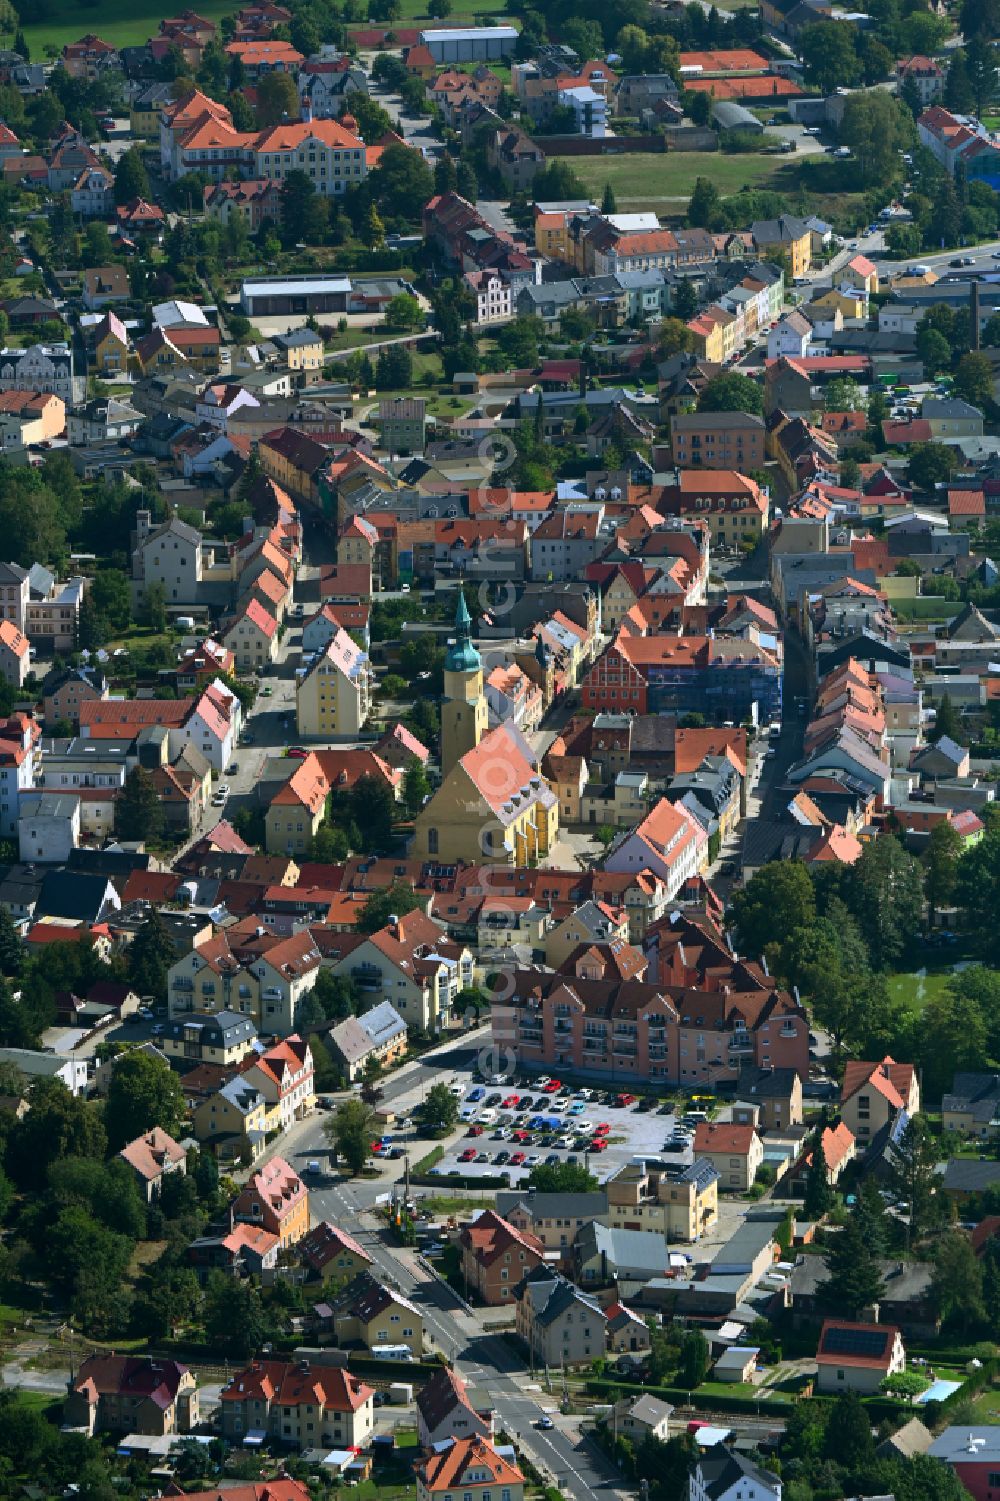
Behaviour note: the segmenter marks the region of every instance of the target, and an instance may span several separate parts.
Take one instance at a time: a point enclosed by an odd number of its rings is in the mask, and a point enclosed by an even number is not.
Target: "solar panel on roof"
[[[861,1329],[836,1327],[828,1330],[823,1345],[824,1353],[880,1357],[884,1352],[888,1336],[885,1330],[873,1327]]]

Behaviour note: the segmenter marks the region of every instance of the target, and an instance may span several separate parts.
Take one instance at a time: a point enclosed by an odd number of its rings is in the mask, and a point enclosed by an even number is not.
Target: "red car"
[[[483,1133],[483,1127],[479,1125],[472,1125],[467,1129],[466,1136],[471,1138],[480,1137]]]
[[[607,1147],[607,1141],[602,1137],[595,1137],[590,1143],[588,1150],[592,1152],[603,1152]]]
[[[522,1151],[515,1151],[511,1156],[509,1162],[509,1166],[519,1166],[523,1164],[525,1160],[525,1153]]]
[[[561,1081],[557,1079],[553,1078],[544,1087],[543,1093],[550,1095],[558,1093],[561,1088]]]
[[[518,1130],[513,1133],[513,1140],[523,1144],[530,1144],[532,1139],[530,1132],[523,1130]]]
[[[600,1122],[594,1129],[593,1134],[595,1138],[600,1138],[609,1134],[611,1125],[607,1122]]]
[[[518,1094],[511,1094],[502,1100],[502,1108],[509,1109],[516,1109],[520,1102]]]
[[[301,747],[289,747],[286,751],[286,756],[295,759],[306,759],[309,754],[307,750]]]
[[[624,1109],[629,1107],[636,1102],[637,1097],[631,1094],[623,1093],[618,1095],[616,1102],[618,1107]]]
[[[460,1155],[458,1161],[465,1163],[476,1161],[475,1160],[477,1154],[475,1148],[470,1147],[464,1150]]]

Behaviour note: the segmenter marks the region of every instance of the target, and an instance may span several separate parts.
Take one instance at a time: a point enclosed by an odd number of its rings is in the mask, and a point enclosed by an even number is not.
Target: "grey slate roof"
[[[602,1191],[572,1193],[568,1192],[540,1192],[529,1190],[498,1191],[496,1198],[497,1212],[503,1217],[522,1204],[536,1220],[552,1218],[589,1220],[605,1212],[607,1205],[606,1194]]]
[[[251,1018],[229,1011],[223,1011],[210,1016],[194,1014],[166,1024],[166,1036],[179,1041],[187,1031],[197,1027],[200,1033],[199,1042],[204,1046],[233,1046],[242,1041],[253,1040],[256,1036],[256,1030]]]
[[[1000,1074],[955,1073],[952,1092],[944,1095],[942,1101],[942,1111],[969,1113],[976,1123],[988,1124],[1000,1111]]]
[[[782,1493],[781,1482],[775,1475],[763,1470],[738,1451],[730,1450],[719,1445],[714,1447],[696,1463],[705,1493],[714,1501],[727,1495],[744,1480],[753,1481],[753,1494],[771,1494],[778,1500]]]
[[[942,1180],[945,1191],[972,1193],[979,1192],[1000,1183],[1000,1162],[995,1161],[983,1162],[970,1159],[952,1159],[946,1165]]]
[[[539,1263],[522,1281],[518,1289],[518,1296],[529,1299],[533,1307],[536,1322],[546,1327],[556,1322],[569,1310],[580,1304],[589,1312],[603,1319],[604,1314],[597,1300],[585,1294],[565,1277]]]

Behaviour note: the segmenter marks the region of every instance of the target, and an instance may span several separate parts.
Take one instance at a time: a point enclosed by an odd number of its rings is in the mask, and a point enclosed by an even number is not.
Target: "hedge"
[[[414,1361],[397,1361],[380,1358],[376,1355],[350,1351],[348,1355],[348,1368],[351,1373],[380,1380],[405,1382],[414,1385],[423,1385],[441,1368],[440,1362],[424,1360]]]
[[[653,1396],[675,1405],[689,1405],[696,1410],[731,1412],[744,1415],[759,1412],[762,1416],[787,1417],[796,1398],[790,1394],[786,1400],[764,1399],[742,1394],[723,1395],[716,1392],[666,1386],[652,1386],[592,1379],[585,1384],[587,1391],[599,1396],[618,1397],[632,1394]],[[887,1420],[897,1424],[918,1414],[912,1405],[886,1396],[878,1396],[864,1401],[865,1409],[875,1424]],[[835,1394],[815,1394],[809,1401],[831,1404],[836,1400]]]
[[[615,1382],[595,1378],[587,1381],[585,1390],[594,1395],[616,1399],[628,1395],[650,1395],[677,1406],[690,1404],[695,1409],[726,1411],[745,1414],[750,1411],[769,1416],[788,1417],[793,1398],[782,1401],[739,1395],[726,1396],[669,1386],[654,1386]]]
[[[410,1173],[410,1184],[434,1187],[445,1191],[458,1188],[475,1189],[491,1192],[509,1189],[511,1185],[507,1174],[496,1175],[469,1176],[458,1174],[433,1174],[419,1171],[419,1164],[417,1169]]]

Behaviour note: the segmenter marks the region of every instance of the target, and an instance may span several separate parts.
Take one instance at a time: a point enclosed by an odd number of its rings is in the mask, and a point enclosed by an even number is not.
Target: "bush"
[[[760,152],[761,146],[761,137],[755,132],[748,129],[723,130],[719,136],[720,148],[723,152],[734,154],[743,154]]]

